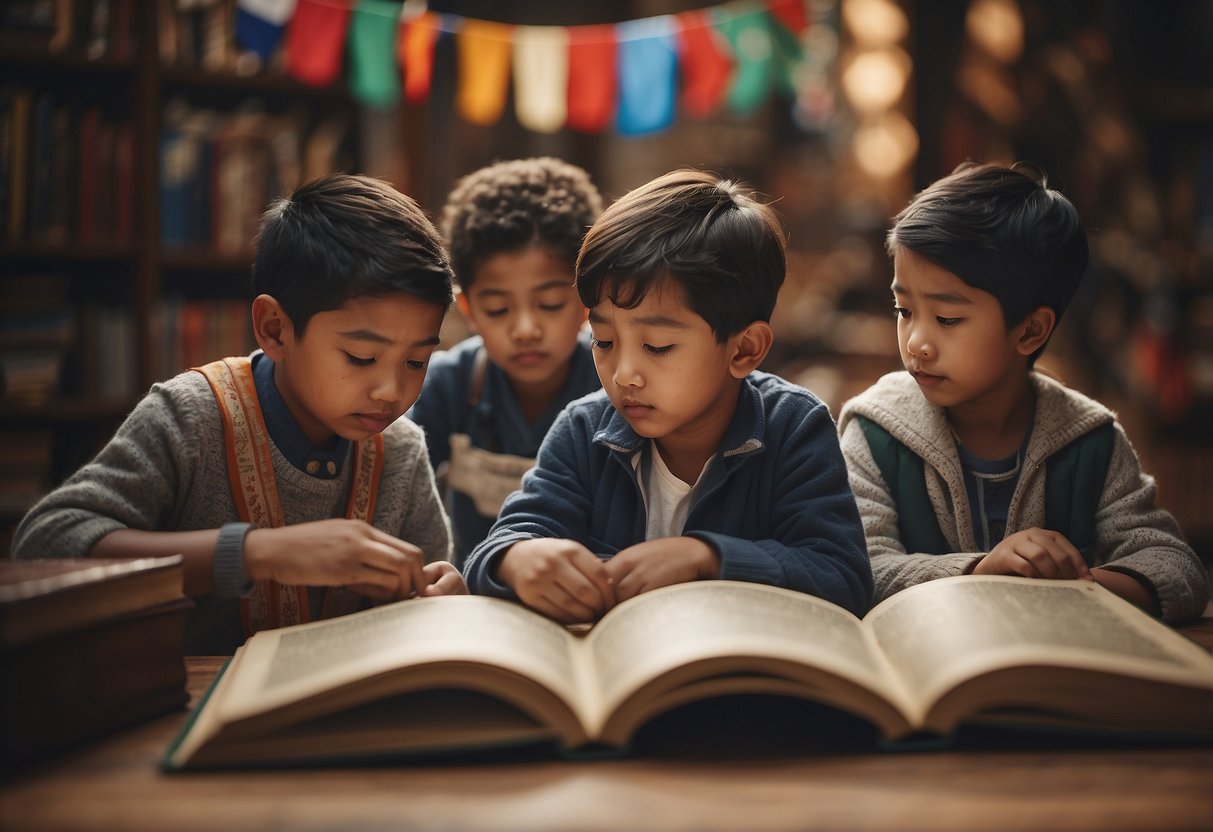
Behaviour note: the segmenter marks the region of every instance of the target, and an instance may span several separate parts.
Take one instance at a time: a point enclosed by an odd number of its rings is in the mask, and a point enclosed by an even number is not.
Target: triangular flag
[[[619,98],[616,126],[621,135],[635,135],[653,132],[667,128],[673,120],[677,69],[677,43],[675,21],[670,15],[623,22],[616,25],[618,48]]]
[[[518,122],[524,127],[537,132],[549,133],[558,131],[565,123],[567,111],[568,53],[568,29],[556,26],[518,26],[514,31],[513,71],[515,107]]]
[[[238,0],[235,28],[235,39],[240,46],[257,54],[263,62],[268,61],[278,47],[287,22],[295,10],[296,0]]]
[[[349,7],[316,0],[298,0],[295,12],[288,23],[286,33],[287,69],[290,75],[306,83],[317,86],[327,86],[333,83],[340,73],[350,14]]]
[[[439,34],[439,16],[436,12],[427,12],[410,19],[402,24],[399,32],[398,57],[404,76],[404,88],[406,100],[410,103],[417,104],[426,100],[430,92],[433,69],[434,48]]]
[[[566,125],[572,129],[587,132],[597,132],[607,129],[615,112],[617,81],[616,59],[617,46],[614,26],[608,25],[577,26],[569,28],[567,99]]]
[[[396,62],[396,47],[401,5],[391,0],[360,0],[352,19],[349,38],[350,60],[350,84],[355,95],[363,104],[387,109],[400,99],[400,75]]]
[[[457,36],[458,52],[458,75],[459,83],[456,102],[458,112],[468,122],[481,125],[495,124],[502,115],[507,97],[512,46],[510,25],[475,19],[465,19]]]
[[[758,108],[765,100],[770,90],[774,74],[774,53],[768,17],[764,9],[757,4],[747,4],[738,13],[727,15],[722,14],[716,25],[730,43],[736,63],[728,95],[729,106],[737,115],[748,115]]]
[[[709,116],[717,110],[728,88],[733,68],[733,62],[727,41],[713,25],[713,17],[708,10],[697,10],[676,15],[679,26],[679,65],[682,89],[680,101],[686,112],[693,117],[702,118]]]

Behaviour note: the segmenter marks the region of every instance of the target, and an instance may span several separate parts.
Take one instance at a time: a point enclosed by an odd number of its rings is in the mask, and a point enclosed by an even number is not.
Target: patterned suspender
[[[233,356],[194,369],[206,377],[215,395],[223,417],[229,480],[233,498],[241,520],[263,529],[286,526],[273,468],[271,442],[258,400],[250,358]],[[250,595],[240,602],[246,637],[259,630],[287,626],[312,620],[306,586],[284,586],[269,580],[258,580]],[[355,443],[351,488],[346,513],[347,518],[372,522],[383,463],[383,437],[377,434],[372,439]],[[320,618],[335,617],[358,609],[364,601],[360,595],[344,588],[331,587],[326,590]]]

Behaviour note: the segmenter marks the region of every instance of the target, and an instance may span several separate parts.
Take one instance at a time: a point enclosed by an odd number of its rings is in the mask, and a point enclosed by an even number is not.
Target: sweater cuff
[[[255,527],[250,523],[227,523],[221,528],[216,541],[213,558],[213,594],[218,597],[235,598],[246,596],[252,591],[253,585],[246,572],[243,556],[244,541],[247,533]]]

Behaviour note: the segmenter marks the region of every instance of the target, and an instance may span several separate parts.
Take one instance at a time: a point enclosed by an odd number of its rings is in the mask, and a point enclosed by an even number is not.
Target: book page
[[[446,667],[453,680],[458,665],[497,668],[534,680],[569,703],[578,701],[575,685],[577,676],[570,648],[577,642],[563,627],[515,603],[481,596],[450,596],[418,599],[383,606],[344,617],[258,633],[246,643],[240,675],[233,683],[222,704],[224,720],[240,719],[362,679],[407,668]],[[464,671],[459,680],[483,678],[501,684],[501,675]],[[442,684],[441,673],[429,672],[424,675],[424,685],[432,687]],[[397,693],[410,687],[403,674],[392,686]]]
[[[1199,647],[1091,581],[1030,579],[1006,576],[958,576],[924,583],[907,589],[879,604],[866,617],[884,654],[910,690],[916,692],[918,714],[924,713],[933,701],[964,680],[995,668],[1017,665],[1044,664],[1092,669],[1185,684],[1208,685],[1213,683],[1213,661]]]
[[[786,672],[788,664],[815,670],[818,677],[839,676],[890,699],[883,660],[877,655],[872,637],[858,619],[843,608],[807,594],[759,584],[714,580],[675,585],[637,596],[611,611],[595,626],[585,642],[594,655],[593,667],[602,697],[598,725],[641,687],[664,675],[695,664],[720,660],[712,667],[696,672],[719,675],[735,671],[759,675],[767,668],[774,676]]]

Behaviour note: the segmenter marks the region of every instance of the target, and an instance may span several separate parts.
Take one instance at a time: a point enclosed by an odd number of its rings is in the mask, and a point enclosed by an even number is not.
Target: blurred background
[[[1040,365],[1117,411],[1168,507],[1207,562],[1213,563],[1213,2],[989,0],[740,0],[724,3],[635,0],[617,3],[351,0],[9,0],[0,11],[0,527],[9,530],[30,502],[93,454],[150,382],[218,356],[246,352],[250,240],[265,202],[310,175],[338,169],[380,175],[417,199],[435,218],[456,178],[496,159],[556,155],[587,168],[608,201],[670,169],[692,165],[744,180],[773,202],[789,230],[790,269],[774,322],[778,342],[766,366],[813,389],[837,412],[844,400],[899,365],[883,241],[890,220],[913,194],[963,161],[1035,161],[1077,206],[1091,236],[1092,268]],[[453,312],[443,338],[448,344],[466,334]]]

